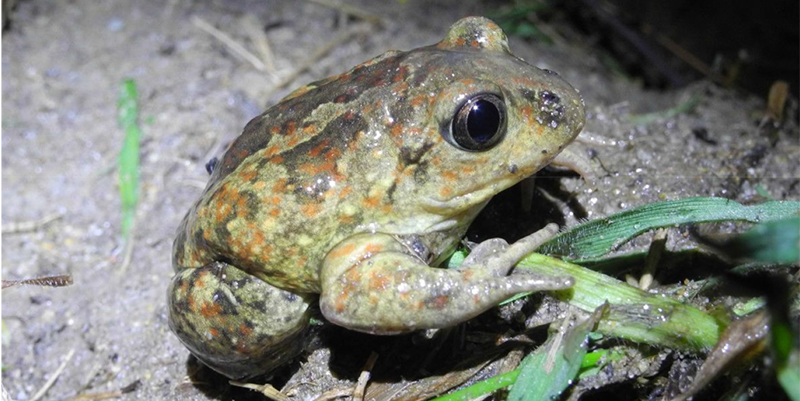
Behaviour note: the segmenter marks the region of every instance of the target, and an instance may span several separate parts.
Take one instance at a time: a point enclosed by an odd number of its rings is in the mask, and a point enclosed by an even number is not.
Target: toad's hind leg
[[[180,270],[174,277],[168,289],[169,325],[184,345],[200,360],[213,369],[233,379],[243,379],[267,374],[272,370],[288,362],[302,351],[304,334],[309,322],[308,309],[310,299],[277,288],[226,263],[215,262],[201,268]]]

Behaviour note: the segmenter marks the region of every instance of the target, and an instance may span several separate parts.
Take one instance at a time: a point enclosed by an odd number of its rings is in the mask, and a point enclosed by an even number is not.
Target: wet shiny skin
[[[392,334],[453,325],[475,316],[517,292],[565,288],[571,280],[507,273],[521,256],[537,247],[542,238],[532,236],[509,247],[502,241],[490,241],[480,246],[458,271],[430,268],[450,252],[490,197],[544,167],[578,134],[584,123],[583,102],[575,90],[555,74],[531,66],[510,53],[504,33],[492,22],[483,18],[466,18],[453,25],[441,43],[404,52],[389,52],[339,75],[304,86],[248,123],[216,167],[207,188],[182,221],[174,244],[173,263],[176,274],[168,290],[170,327],[195,356],[214,369],[234,379],[264,374],[294,358],[302,349],[311,303],[318,302],[325,319],[347,328],[377,334]],[[487,149],[471,150],[453,140],[453,119],[466,101],[489,93],[504,107],[502,136]]]

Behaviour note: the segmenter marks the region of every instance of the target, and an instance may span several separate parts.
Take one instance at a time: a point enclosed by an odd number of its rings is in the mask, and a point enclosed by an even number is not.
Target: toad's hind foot
[[[310,302],[301,296],[279,289],[226,263],[215,262],[201,268],[180,270],[174,277],[168,289],[168,307],[170,327],[189,350],[206,365],[230,378],[243,379],[267,374],[272,370],[288,362],[302,351],[304,334],[309,320],[307,310]]]

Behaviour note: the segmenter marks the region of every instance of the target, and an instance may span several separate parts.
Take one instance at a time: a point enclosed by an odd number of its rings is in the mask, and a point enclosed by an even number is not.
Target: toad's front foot
[[[521,258],[533,251],[557,231],[557,226],[553,224],[509,246],[502,240],[491,240],[476,247],[475,256],[471,255],[460,269],[452,270],[432,268],[424,264],[403,245],[387,234],[360,234],[342,242],[330,252],[323,265],[321,277],[323,288],[320,300],[321,312],[332,322],[351,329],[377,334],[393,334],[422,329],[448,327],[472,318],[511,296],[521,292],[564,289],[574,285],[572,277],[556,277],[527,274],[505,275]]]

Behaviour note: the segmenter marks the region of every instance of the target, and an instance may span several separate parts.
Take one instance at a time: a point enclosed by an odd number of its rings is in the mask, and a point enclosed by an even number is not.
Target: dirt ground
[[[341,34],[364,22],[327,7],[304,1],[185,2],[181,1],[22,1],[12,15],[10,28],[2,36],[2,219],[4,231],[12,224],[58,215],[58,219],[35,230],[2,235],[2,275],[5,280],[71,273],[75,284],[64,288],[18,287],[2,291],[2,383],[13,400],[29,400],[66,360],[65,368],[43,399],[62,400],[79,394],[110,392],[138,382],[138,387],[118,399],[169,400],[233,399],[233,395],[214,395],[186,378],[196,366],[167,325],[165,291],[172,275],[171,246],[176,227],[207,181],[204,164],[253,117],[299,85],[340,72],[389,49],[409,49],[438,41],[451,23],[466,15],[485,15],[493,10],[480,3],[456,1],[348,2],[380,18],[383,24],[366,24],[366,31],[342,38]],[[586,42],[569,40],[550,46],[511,39],[512,51],[536,66],[557,71],[583,94],[587,107],[586,142],[575,145],[576,152],[595,156],[605,171],[595,189],[573,176],[558,178],[555,185],[575,197],[570,203],[550,196],[563,222],[596,217],[653,201],[700,195],[725,197],[746,203],[761,200],[765,192],[775,199],[800,199],[800,152],[796,103],[786,125],[772,138],[757,128],[765,109],[764,96],[754,96],[700,82],[681,90],[663,93],[649,92],[609,71]],[[115,164],[124,136],[117,122],[117,90],[126,77],[138,83],[141,127],[141,187],[132,260],[122,271],[121,212]],[[358,372],[330,373],[328,344],[323,342],[297,366],[309,380],[297,397],[306,399],[351,382]],[[204,20],[256,54],[263,27],[274,54],[274,68],[261,71],[199,26]],[[628,116],[669,109],[697,95],[701,101],[694,111],[640,125],[631,123]],[[310,59],[310,65],[282,87],[275,87]],[[670,246],[678,246],[683,236],[676,229],[670,236]],[[312,60],[313,54],[326,47],[332,50]]]

